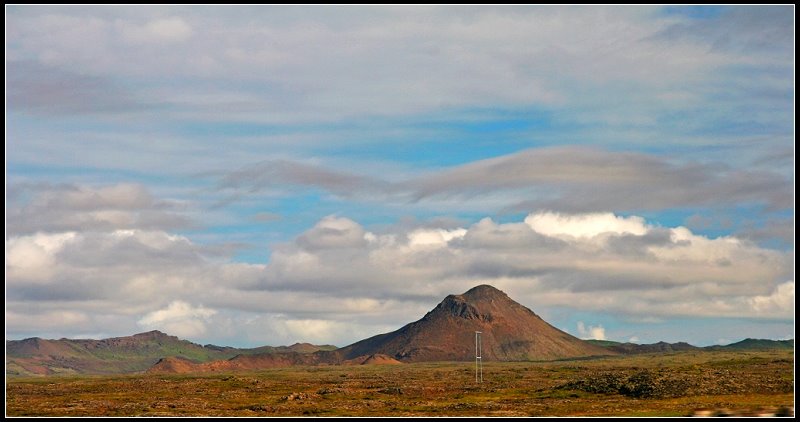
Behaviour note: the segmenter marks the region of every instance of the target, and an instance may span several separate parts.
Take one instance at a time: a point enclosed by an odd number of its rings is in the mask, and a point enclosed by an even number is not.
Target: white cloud
[[[151,312],[143,316],[137,323],[141,326],[150,329],[159,329],[168,333],[185,338],[196,338],[206,334],[206,324],[212,316],[216,314],[216,310],[207,308],[200,306],[194,306],[184,301],[176,300],[169,304],[166,308]]]
[[[410,291],[436,296],[466,289],[477,283],[495,279],[512,292],[533,297],[544,306],[562,306],[619,313],[644,318],[662,318],[668,316],[712,316],[766,318],[792,318],[786,306],[778,306],[768,313],[763,311],[771,302],[787,296],[787,288],[771,293],[791,271],[791,255],[779,251],[760,248],[752,243],[731,237],[710,238],[695,234],[683,227],[664,228],[648,225],[640,216],[620,217],[609,213],[577,215],[538,213],[526,217],[526,223],[496,223],[486,218],[464,229],[413,227],[378,235],[353,226],[348,229],[363,234],[369,241],[343,250],[308,250],[304,234],[296,242],[278,246],[266,268],[261,289],[285,288],[312,291],[321,283],[345,296],[376,287],[384,296],[400,295]]]
[[[750,299],[750,304],[755,312],[762,315],[794,315],[795,303],[794,304],[795,294],[795,290],[794,281],[788,281],[775,287],[771,294],[762,296],[757,296]]]
[[[680,226],[670,229],[670,244],[663,246],[654,246],[649,250],[663,260],[682,261],[703,261],[710,264],[723,265],[729,265],[731,261],[738,258],[738,254],[743,248],[742,241],[732,236],[725,236],[712,239],[694,234],[687,228]]]
[[[418,229],[408,234],[408,244],[410,248],[423,247],[442,247],[452,240],[463,238],[468,231],[462,228],[452,230],[434,229],[436,230],[425,229]]]
[[[7,204],[8,229],[10,234],[15,235],[42,232],[90,231],[111,231],[119,229],[171,229],[190,226],[190,220],[182,211],[183,206],[177,201],[158,200],[142,184],[124,183],[96,186],[41,183],[43,184],[14,184],[9,187],[9,191],[13,194]]]
[[[364,246],[365,240],[365,233],[362,227],[352,220],[331,215],[325,217],[321,220],[312,228],[299,236],[297,242],[307,249],[323,249]]]
[[[571,215],[565,215],[549,212],[532,214],[525,218],[525,222],[535,231],[548,236],[558,236],[563,235],[588,238],[607,233],[616,234],[631,234],[639,236],[644,235],[648,230],[643,218],[635,216],[627,217],[616,216],[612,213],[602,213]]]
[[[580,338],[585,339],[606,340],[605,331],[604,327],[602,325],[592,326],[585,326],[582,321],[577,321],[577,327],[578,333]]]
[[[288,319],[283,322],[287,331],[287,335],[296,339],[295,342],[299,342],[303,341],[321,343],[334,343],[338,341],[337,335],[346,329],[343,324],[328,320],[316,319]]]
[[[45,282],[55,275],[57,262],[56,254],[70,242],[76,239],[76,233],[72,232],[53,234],[37,233],[31,236],[19,237],[13,237],[6,240],[6,277],[13,279],[23,280],[27,282]]]
[[[631,336],[628,340],[628,342],[634,343],[638,343],[640,341],[639,337],[635,336]]]

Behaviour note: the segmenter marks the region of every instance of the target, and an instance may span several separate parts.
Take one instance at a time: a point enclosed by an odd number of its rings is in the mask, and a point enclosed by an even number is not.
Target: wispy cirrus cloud
[[[698,19],[674,23],[661,30],[653,37],[658,40],[671,41],[689,40],[702,42],[710,46],[711,50],[726,51],[733,51],[758,56],[774,56],[785,57],[786,53],[794,49],[792,39],[785,37],[787,33],[793,31],[794,21],[792,14],[786,12],[790,10],[785,6],[774,5],[765,7],[751,7],[745,6],[722,9],[711,18]]]
[[[614,152],[582,147],[553,148],[530,150],[460,166],[412,183],[417,198],[454,195],[470,196],[500,189],[513,189],[540,188],[544,194],[530,193],[527,199],[511,206],[516,209],[532,209],[541,208],[574,211],[658,209],[677,207],[719,204],[756,203],[776,208],[788,208],[793,202],[789,180],[777,174],[764,171],[744,171],[721,165],[697,163],[675,163],[665,158],[648,154],[627,152]]]
[[[265,160],[227,173],[218,178],[217,189],[223,191],[231,190],[235,192],[257,192],[264,189],[285,186],[297,186],[323,189],[333,194],[346,197],[393,190],[391,183],[378,178],[329,168],[316,164],[283,159],[279,160]]]
[[[103,76],[82,74],[56,67],[45,65],[33,60],[9,61],[6,66],[7,76],[7,105],[10,110],[21,111],[44,115],[104,114],[141,111],[149,108],[132,93],[115,83],[113,79]]]
[[[376,198],[401,202],[433,201],[443,198],[461,198],[465,203],[480,195],[514,192],[502,202],[496,202],[496,208],[518,210],[552,209],[573,212],[599,211],[613,209],[618,211],[645,210],[699,206],[759,205],[772,209],[785,209],[793,206],[792,181],[779,174],[764,170],[741,170],[722,164],[711,164],[695,162],[681,163],[660,156],[635,152],[617,152],[588,147],[554,147],[525,150],[511,154],[428,172],[421,177],[395,181],[314,164],[295,162],[287,160],[263,162],[227,174],[219,179],[218,188],[244,194],[288,185],[317,188],[344,198]]]

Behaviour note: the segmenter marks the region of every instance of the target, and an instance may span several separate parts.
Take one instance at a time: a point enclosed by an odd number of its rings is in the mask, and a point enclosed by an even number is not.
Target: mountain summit
[[[459,361],[475,359],[475,331],[482,331],[483,360],[509,361],[551,359],[614,354],[613,351],[588,343],[553,327],[529,309],[514,301],[503,292],[489,285],[479,285],[460,295],[449,295],[424,317],[393,332],[375,336],[337,350],[347,359],[365,355],[384,354],[402,361]]]

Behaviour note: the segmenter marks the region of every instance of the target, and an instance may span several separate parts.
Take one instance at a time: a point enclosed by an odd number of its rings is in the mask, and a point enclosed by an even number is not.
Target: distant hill
[[[550,359],[617,354],[615,352],[581,340],[550,325],[529,309],[512,300],[503,292],[491,286],[481,284],[461,295],[450,295],[421,319],[405,326],[396,331],[371,337],[338,350],[345,360],[363,356],[383,354],[403,362],[438,361],[462,361],[475,359],[475,331],[482,331],[482,353],[484,361],[513,361]]]
[[[596,346],[606,347],[617,346],[623,344],[623,343],[615,341],[607,340],[602,340],[591,339],[587,340],[583,340],[591,344],[598,345]]]
[[[722,346],[717,345],[706,347],[706,349],[713,350],[728,350],[735,351],[758,350],[790,350],[794,348],[794,339],[786,340],[780,340],[758,339],[747,338],[747,339],[734,343]]]
[[[712,351],[736,351],[759,350],[790,350],[794,348],[794,340],[783,340],[753,339],[749,338],[738,342],[727,345],[718,345],[703,347],[697,347],[684,342],[673,343],[661,342],[650,344],[644,344],[624,343],[606,340],[585,340],[589,343],[615,351],[621,354],[667,353],[671,352],[711,350]]]
[[[606,346],[611,350],[617,351],[622,354],[634,354],[657,353],[667,353],[683,351],[701,350],[697,347],[684,342],[671,343],[663,342],[648,344],[620,343],[621,344]]]
[[[84,339],[70,339],[50,340],[38,338],[6,341],[6,374],[13,376],[65,374],[109,374],[139,372],[147,370],[162,358],[169,357],[179,357],[189,362],[203,362],[231,358],[238,355],[287,352],[304,353],[312,353],[319,350],[333,350],[336,346],[315,346],[307,343],[275,347],[268,346],[252,349],[242,349],[209,345],[203,346],[157,331],[151,331],[130,336],[98,340]]]
[[[338,346],[328,345],[315,345],[308,343],[296,343],[290,346],[263,346],[255,348],[245,349],[241,349],[229,348],[229,350],[235,351],[235,354],[253,355],[258,354],[290,353],[308,354],[320,351],[329,351],[336,350]]]

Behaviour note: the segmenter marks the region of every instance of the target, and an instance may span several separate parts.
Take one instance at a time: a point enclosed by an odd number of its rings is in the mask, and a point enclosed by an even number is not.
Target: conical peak
[[[483,284],[474,287],[461,295],[466,301],[471,302],[498,299],[503,299],[510,300],[510,298],[502,291],[492,286]]]
[[[475,319],[483,321],[491,321],[495,319],[494,314],[503,314],[509,310],[515,308],[516,303],[512,300],[503,292],[489,285],[479,285],[460,295],[449,295],[439,304],[435,310],[443,311],[447,314],[457,317],[467,319]],[[433,311],[429,315],[436,314]]]
[[[412,362],[465,360],[474,359],[474,331],[485,332],[484,345],[485,360],[507,360],[511,361],[551,359],[610,354],[616,353],[583,341],[553,327],[525,306],[516,302],[503,292],[492,286],[478,285],[461,294],[450,294],[421,319],[392,332],[375,336],[337,350],[338,354],[347,360],[379,353],[391,356],[399,360]]]
[[[452,316],[467,319],[476,319],[486,321],[491,320],[491,315],[483,313],[475,306],[468,301],[463,295],[449,295],[440,303],[434,311],[438,309]]]

